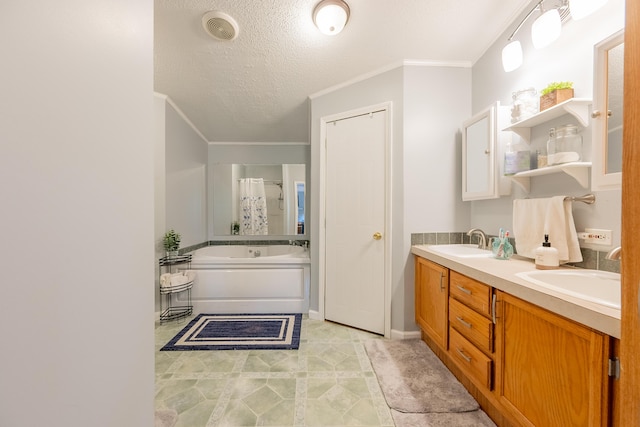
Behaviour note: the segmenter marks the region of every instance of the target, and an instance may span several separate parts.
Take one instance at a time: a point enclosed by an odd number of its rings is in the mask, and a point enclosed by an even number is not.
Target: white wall
[[[401,330],[417,330],[414,318],[414,263],[410,253],[412,233],[443,231],[444,232],[466,230],[469,226],[469,206],[461,200],[461,122],[470,115],[471,69],[462,67],[404,66],[404,86],[403,179],[404,199],[403,244],[402,253],[394,257],[395,268],[404,268],[404,326]]]
[[[529,19],[515,37],[523,44],[524,62],[522,67],[509,73],[502,71],[501,52],[510,34],[524,16],[519,17],[473,67],[473,113],[477,112],[497,100],[506,105],[510,105],[512,92],[531,86],[539,90],[554,81],[574,81],[575,97],[593,98],[593,50],[596,43],[624,27],[624,0],[610,0],[604,7],[589,17],[578,21],[570,20],[563,25],[561,37],[551,45],[537,51],[531,44],[530,28],[534,18]],[[468,202],[471,206],[471,225],[495,234],[499,227],[510,228],[512,223],[512,202],[514,198],[534,197],[546,197],[563,194],[580,195],[591,191],[581,187],[571,178],[561,173],[531,179],[532,191],[528,195],[514,185],[512,196],[493,201]],[[610,229],[614,231],[614,246],[620,245],[621,191],[594,192],[597,198],[596,204],[590,206],[574,202],[573,207],[576,228],[581,230],[587,227]],[[532,129],[532,146],[539,146],[546,141],[548,128],[566,123],[578,123],[570,116],[566,115],[554,121]],[[591,125],[582,131],[584,142],[584,160],[591,160]],[[533,0],[531,7],[538,2]]]
[[[173,229],[181,234],[181,248],[201,243],[207,239],[207,159],[208,143],[172,102],[168,102],[165,109],[165,183],[166,187],[165,204],[166,217],[165,230]]]
[[[153,1],[105,0],[30,2],[5,0],[0,15],[0,36],[2,43],[0,131],[0,193],[2,200],[3,245],[0,251],[3,269],[2,297],[0,301],[0,336],[3,341],[0,368],[0,425],[10,427],[153,426],[154,367],[153,292],[148,284],[153,283],[153,155]]]

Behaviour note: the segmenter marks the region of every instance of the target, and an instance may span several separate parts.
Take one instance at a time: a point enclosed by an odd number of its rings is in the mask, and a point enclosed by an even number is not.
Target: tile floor
[[[155,400],[157,409],[174,409],[179,415],[176,427],[235,426],[394,426],[393,421],[363,346],[363,341],[381,338],[376,335],[328,322],[310,320],[304,315],[301,330],[300,350],[259,350],[163,352],[157,351],[184,327],[190,319],[178,323],[156,324],[156,391]]]

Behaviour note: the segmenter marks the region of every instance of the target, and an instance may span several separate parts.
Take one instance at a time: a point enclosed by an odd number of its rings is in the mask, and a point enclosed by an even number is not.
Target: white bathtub
[[[255,246],[222,245],[205,247],[192,252],[191,270],[197,272],[191,295],[195,313],[308,313],[309,301],[310,262],[308,251],[301,247],[288,245]],[[182,302],[186,295],[177,294],[177,302]]]

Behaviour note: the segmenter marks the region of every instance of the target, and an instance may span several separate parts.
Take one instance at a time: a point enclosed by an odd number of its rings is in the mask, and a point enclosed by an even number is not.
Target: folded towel
[[[570,201],[565,201],[564,195],[550,198],[532,199],[515,199],[513,205],[513,230],[518,254],[525,257],[535,259],[535,252],[544,240],[544,235],[548,233],[551,246],[558,249],[560,263],[575,262],[581,262],[582,258],[572,213],[572,206]]]

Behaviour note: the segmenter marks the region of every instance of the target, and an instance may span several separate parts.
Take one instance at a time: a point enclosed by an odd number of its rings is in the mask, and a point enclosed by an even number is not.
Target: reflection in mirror
[[[623,105],[623,73],[624,51],[624,30],[620,30],[601,42],[595,45],[594,54],[594,95],[592,132],[592,190],[620,189],[621,185],[622,161]]]
[[[214,164],[211,168],[213,188],[213,232],[215,236],[238,235],[279,235],[283,236],[305,234],[305,164],[256,165],[252,164]]]
[[[623,85],[624,44],[622,43],[608,50],[607,55],[607,136],[606,144],[607,148],[607,161],[605,167],[606,173],[622,172],[622,151]]]

